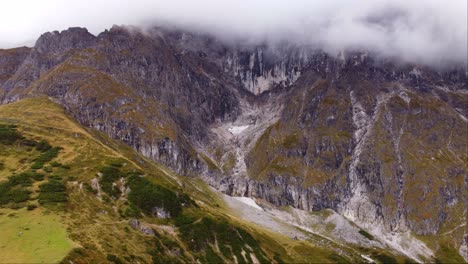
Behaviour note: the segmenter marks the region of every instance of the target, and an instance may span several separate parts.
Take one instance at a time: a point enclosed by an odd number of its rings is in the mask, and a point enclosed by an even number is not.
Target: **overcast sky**
[[[94,35],[113,25],[132,25],[144,27],[165,22],[182,26],[201,29],[224,36],[239,35],[259,40],[288,38],[301,43],[320,45],[330,52],[336,52],[342,49],[367,49],[379,52],[387,56],[399,56],[415,62],[436,63],[442,61],[453,61],[466,64],[467,56],[467,0],[281,0],[116,0],[2,0],[0,18],[0,48],[4,48],[25,45],[31,46],[41,33],[54,30],[62,30],[72,26],[87,27]]]

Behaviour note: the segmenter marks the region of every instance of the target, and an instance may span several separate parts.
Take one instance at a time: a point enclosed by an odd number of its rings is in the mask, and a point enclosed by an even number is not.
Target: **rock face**
[[[83,124],[105,132],[113,137],[122,140],[147,156],[163,162],[180,173],[189,174],[200,170],[200,165],[195,153],[186,137],[189,135],[199,139],[204,137],[206,124],[218,119],[234,118],[238,110],[238,102],[233,78],[219,74],[211,61],[201,59],[197,54],[183,54],[170,45],[170,37],[158,36],[159,31],[155,32],[153,38],[137,32],[133,33],[123,28],[115,27],[96,37],[88,33],[86,29],[72,28],[62,32],[45,33],[38,40],[36,44],[14,75],[2,85],[4,104],[32,94],[45,94],[55,99]]]
[[[61,32],[46,33],[40,37],[34,48],[0,51],[0,99],[4,104],[28,96],[47,95],[62,105],[84,125],[97,129],[125,142],[144,155],[166,165],[186,176],[200,175],[211,185],[229,194],[262,198],[277,205],[288,205],[307,210],[333,209],[364,227],[376,226],[390,232],[411,231],[421,235],[438,234],[466,224],[467,146],[468,77],[466,69],[456,67],[439,71],[418,65],[401,65],[364,52],[344,52],[337,58],[310,48],[286,44],[249,46],[226,44],[209,36],[156,28],[146,33],[119,27],[115,27],[96,36],[91,35],[86,29],[74,28]],[[463,234],[453,231],[454,244],[461,246]]]
[[[256,95],[275,88],[285,88],[293,84],[299,77],[301,73],[307,65],[311,52],[304,48],[293,47],[287,45],[277,47],[259,46],[254,49],[240,50],[236,50],[228,54],[224,60],[223,67],[224,71],[234,75],[242,84],[243,88]]]
[[[0,50],[0,87],[3,87],[5,82],[11,78],[12,78],[14,74],[18,71],[18,69],[21,65],[30,52],[31,48],[24,47],[20,48],[5,50]],[[5,89],[0,89],[0,98],[4,97],[6,92]]]
[[[158,207],[154,207],[152,210],[152,213],[155,217],[163,219],[169,218],[171,217],[169,212],[168,212],[162,208]]]
[[[155,236],[155,233],[153,229],[145,224],[140,222],[138,219],[130,219],[128,223],[133,229],[140,230],[143,234],[151,236]]]

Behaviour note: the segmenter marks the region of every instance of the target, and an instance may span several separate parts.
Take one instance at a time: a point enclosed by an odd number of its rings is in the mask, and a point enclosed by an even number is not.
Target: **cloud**
[[[81,0],[50,0],[46,1],[26,0],[12,0],[2,4],[2,16],[0,16],[0,47],[9,47],[30,42],[45,31],[60,30],[73,26],[87,27],[94,35],[115,24],[134,25],[144,27],[160,24],[169,24],[193,30],[202,30],[224,38],[242,38],[254,41],[273,41],[288,40],[298,43],[318,46],[333,54],[345,49],[363,49],[377,52],[385,56],[395,56],[411,62],[440,65],[442,63],[452,62],[467,65],[467,0],[329,0],[325,1],[311,0],[196,0]]]

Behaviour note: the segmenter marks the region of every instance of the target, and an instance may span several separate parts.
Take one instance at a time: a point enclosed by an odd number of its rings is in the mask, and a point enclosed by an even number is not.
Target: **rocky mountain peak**
[[[96,37],[90,33],[86,28],[76,27],[72,27],[68,29],[60,32],[58,31],[49,32],[42,34],[36,42],[34,48],[37,52],[41,53],[54,52],[63,52],[70,49],[79,49],[84,48],[90,46],[93,41],[95,41]]]

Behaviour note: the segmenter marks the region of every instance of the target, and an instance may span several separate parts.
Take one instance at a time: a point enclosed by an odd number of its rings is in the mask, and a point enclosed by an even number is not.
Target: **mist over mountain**
[[[317,1],[295,0],[286,2],[261,0],[251,1],[244,0],[232,2],[207,0],[195,1],[176,0],[172,1],[125,0],[113,1],[54,1],[46,6],[35,1],[26,1],[6,4],[3,8],[5,16],[0,18],[0,22],[5,25],[15,21],[15,26],[0,28],[0,46],[7,47],[17,46],[26,42],[46,31],[61,30],[73,26],[86,27],[95,35],[114,24],[130,25],[142,28],[150,28],[156,25],[174,26],[191,31],[199,31],[213,34],[219,38],[246,41],[253,43],[286,41],[297,44],[319,47],[334,56],[343,50],[364,50],[378,53],[385,57],[396,57],[406,62],[419,63],[436,66],[456,64],[467,67],[467,2],[463,0],[442,1],[438,0],[419,1],[415,0],[379,0],[375,1],[367,0],[351,1],[347,0]],[[23,22],[9,16],[19,10],[26,18]],[[26,2],[29,8],[21,8]]]

